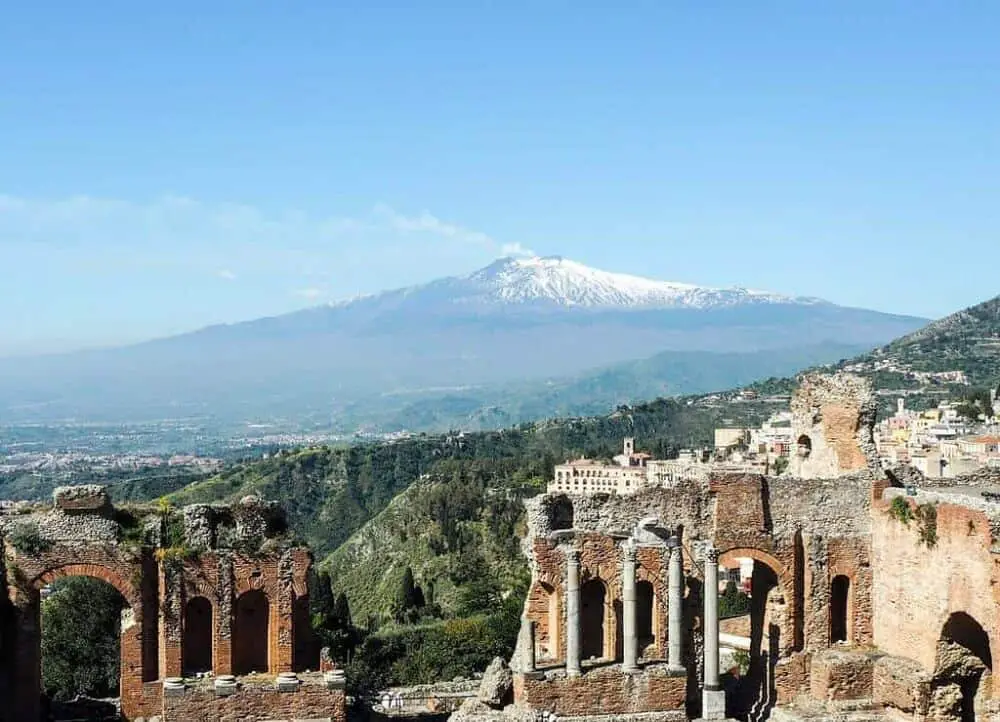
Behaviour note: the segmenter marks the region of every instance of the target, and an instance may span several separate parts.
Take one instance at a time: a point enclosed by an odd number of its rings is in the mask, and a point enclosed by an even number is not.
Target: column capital
[[[635,562],[637,558],[637,544],[634,538],[630,537],[622,545],[623,554],[626,561]]]
[[[707,563],[718,564],[720,555],[718,549],[713,546],[709,546],[704,550],[705,560]]]
[[[568,548],[565,552],[565,558],[567,564],[576,565],[580,565],[580,551],[575,548]]]

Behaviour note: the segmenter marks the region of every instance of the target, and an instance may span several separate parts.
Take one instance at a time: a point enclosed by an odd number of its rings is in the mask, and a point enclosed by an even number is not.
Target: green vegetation
[[[937,506],[929,502],[918,506],[916,510],[916,517],[918,524],[918,533],[920,541],[929,548],[935,547],[937,540]]]
[[[719,599],[719,617],[723,619],[734,617],[741,616],[750,612],[750,598],[745,593],[738,590],[734,582],[730,581]]]
[[[7,541],[19,552],[31,556],[43,553],[49,548],[49,542],[42,537],[38,526],[35,522],[20,521],[15,523],[7,536]]]
[[[452,679],[457,676],[470,677],[474,672],[482,671],[496,655],[509,658],[513,651],[517,636],[524,593],[511,595],[490,614],[456,619],[432,621],[414,625],[390,625],[368,635],[347,667],[347,678],[354,694],[363,695],[377,691],[389,685],[412,685]]]
[[[904,497],[896,496],[892,500],[888,511],[889,515],[906,526],[914,517],[914,512],[908,500]]]
[[[102,698],[118,696],[120,653],[120,619],[124,601],[118,591],[105,582],[85,577],[71,577],[57,581],[51,587],[51,594],[41,605],[42,640],[41,645],[43,686],[45,694],[55,700],[68,701],[79,695]]]

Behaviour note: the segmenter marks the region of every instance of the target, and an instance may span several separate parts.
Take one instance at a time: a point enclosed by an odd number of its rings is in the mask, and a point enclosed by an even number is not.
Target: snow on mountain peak
[[[477,300],[516,304],[539,303],[598,308],[695,308],[699,309],[747,304],[776,303],[815,303],[816,299],[804,299],[742,288],[721,289],[674,282],[660,281],[633,275],[603,271],[557,256],[544,257],[503,258],[463,279],[470,285]]]

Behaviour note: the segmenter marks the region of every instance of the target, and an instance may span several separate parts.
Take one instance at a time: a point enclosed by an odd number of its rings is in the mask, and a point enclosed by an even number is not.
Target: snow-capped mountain
[[[826,303],[816,298],[796,297],[744,288],[719,288],[651,279],[639,276],[600,270],[560,257],[512,258],[501,259],[468,275],[443,278],[431,282],[332,304],[333,308],[354,311],[390,310],[397,312],[403,309],[446,314],[468,312],[522,312],[530,309],[579,311],[681,310],[708,310],[760,305],[816,305]]]
[[[547,302],[563,306],[577,306],[599,308],[681,308],[702,309],[727,307],[742,304],[769,303],[819,303],[815,298],[796,298],[779,294],[742,288],[716,288],[651,279],[639,276],[599,270],[565,258],[556,257],[504,258],[464,278],[472,298],[485,301],[517,304]]]
[[[361,404],[381,394],[560,377],[669,351],[727,352],[765,352],[780,360],[810,347],[876,346],[920,327],[923,320],[742,288],[718,289],[601,271],[561,258],[506,258],[473,273],[279,316],[215,327],[123,348],[34,359],[0,359],[0,419],[19,414],[25,418],[163,418],[189,412],[220,416],[286,414],[335,408],[335,404]]]

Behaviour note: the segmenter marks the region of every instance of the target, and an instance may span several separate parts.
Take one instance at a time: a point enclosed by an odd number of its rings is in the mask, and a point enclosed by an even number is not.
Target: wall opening
[[[636,628],[640,651],[655,642],[654,615],[654,592],[652,584],[647,581],[639,581],[636,585],[637,611],[636,616],[637,623]]]
[[[977,709],[980,699],[989,696],[981,693],[988,684],[991,677],[992,661],[989,638],[982,626],[968,614],[959,612],[951,615],[945,624],[938,643],[937,657],[932,685],[936,688],[951,688],[951,694],[944,693],[942,697],[956,700],[954,708],[950,710],[952,719],[964,722],[974,722],[977,718]]]
[[[213,613],[211,603],[204,597],[199,596],[189,599],[185,607],[183,626],[183,668],[186,676],[209,671],[213,669],[213,661],[212,657]]]
[[[236,603],[233,639],[233,668],[235,674],[240,675],[252,672],[267,672],[269,668],[268,642],[269,638],[269,604],[266,596],[262,590],[252,590],[241,595]]]
[[[605,657],[605,639],[606,591],[604,583],[598,579],[591,579],[581,586],[581,655],[583,659],[600,659]]]
[[[70,576],[58,579],[41,590],[39,607],[34,608],[40,617],[40,646],[42,705],[47,719],[101,718],[115,713],[115,699],[121,696],[122,629],[134,623],[132,611],[122,595],[114,586],[100,579],[83,576]],[[77,697],[92,698],[92,701],[81,702]]]
[[[294,596],[293,605],[293,615],[292,619],[294,643],[293,652],[293,667],[296,672],[314,671],[319,669],[320,653],[321,644],[311,625],[310,600],[308,595]]]
[[[807,458],[810,456],[812,449],[812,443],[811,439],[808,435],[802,434],[797,441],[797,452],[799,457],[803,458]]]
[[[547,637],[543,655],[549,659],[556,660],[560,655],[560,633],[561,611],[559,595],[555,588],[543,583],[543,588],[547,594]]]
[[[850,606],[850,579],[844,575],[836,575],[832,581],[831,586],[830,609],[830,643],[850,642],[849,614]]]

